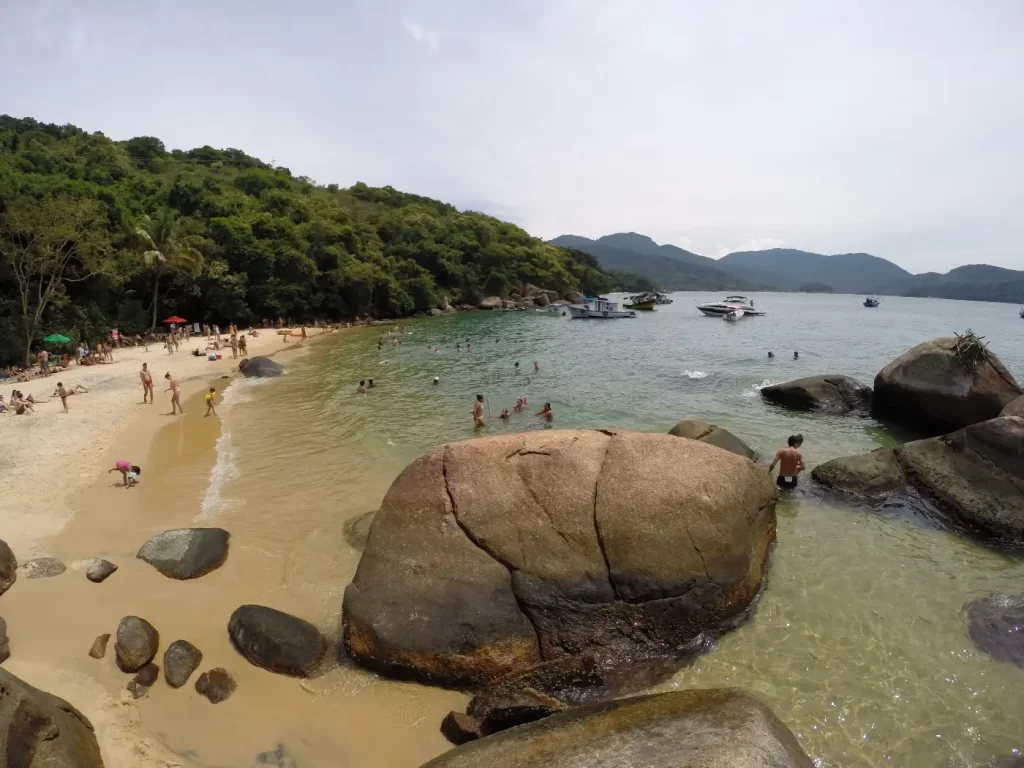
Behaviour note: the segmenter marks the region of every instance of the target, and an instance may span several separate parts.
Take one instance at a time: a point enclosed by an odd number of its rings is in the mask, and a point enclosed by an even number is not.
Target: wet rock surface
[[[167,577],[182,580],[198,578],[220,567],[225,562],[228,555],[230,534],[221,528],[185,528],[165,531],[154,536],[145,543],[137,554],[138,558],[150,564]]]
[[[4,541],[0,539],[0,595],[2,595],[13,586],[17,578],[18,563],[14,553]]]
[[[198,677],[194,689],[214,704],[221,703],[230,697],[237,688],[237,683],[227,670],[218,667],[203,673]]]
[[[94,641],[89,651],[88,655],[95,659],[101,659],[105,657],[108,643],[111,636],[110,632],[98,636]]]
[[[30,579],[43,578],[48,578],[60,575],[66,571],[66,567],[63,562],[55,558],[47,557],[43,557],[30,560],[21,564],[20,569],[24,571],[26,578]]]
[[[127,672],[135,672],[151,662],[155,656],[159,646],[159,635],[156,629],[146,620],[135,616],[126,616],[120,622],[117,631],[114,649],[117,663],[121,670]]]
[[[454,684],[487,681],[549,659],[580,655],[620,659],[676,648],[704,632],[713,634],[742,620],[758,592],[775,527],[776,492],[766,472],[745,459],[702,443],[666,435],[617,431],[548,431],[486,438],[441,446],[409,465],[388,492],[375,519],[359,568],[344,600],[344,637],[349,654],[361,664],[386,673]]]
[[[971,601],[966,607],[966,621],[968,634],[977,647],[995,659],[1024,668],[1024,595],[991,595]]]
[[[360,552],[364,550],[369,535],[369,531],[377,510],[371,510],[356,517],[352,518],[345,522],[343,529],[343,534],[346,541],[355,549]]]
[[[117,570],[118,566],[109,561],[101,559],[94,559],[88,566],[86,572],[86,577],[92,582],[97,583],[101,583]]]
[[[629,766],[633,768],[812,768],[813,764],[789,729],[761,702],[739,689],[707,689],[670,692],[582,706],[565,712],[460,746],[425,764],[422,768],[524,768],[528,766],[557,766],[561,768],[605,768],[609,766]]]
[[[281,364],[270,358],[261,356],[251,358],[247,358],[240,361],[238,367],[243,376],[259,378],[278,376],[283,374],[285,370]]]
[[[797,410],[819,410],[837,413],[845,413],[858,409],[870,408],[872,397],[871,387],[851,377],[843,375],[826,375],[804,378],[762,388],[760,393],[764,399],[772,403]]]
[[[742,440],[729,431],[715,425],[699,421],[687,420],[678,423],[669,431],[669,435],[696,440],[718,447],[749,459],[753,461],[757,461],[757,453]]]
[[[7,625],[4,619],[0,616],[0,663],[2,663],[10,657],[9,639],[7,635]]]
[[[150,688],[155,684],[159,677],[159,666],[153,663],[149,663],[140,669],[135,676],[129,683],[127,687],[132,694],[134,698],[138,699],[147,694]]]
[[[164,673],[167,684],[173,688],[179,688],[185,685],[192,674],[199,666],[203,657],[202,652],[187,640],[176,640],[167,647],[164,654]]]
[[[228,629],[232,644],[250,663],[277,673],[300,677],[311,677],[317,673],[327,649],[327,642],[316,627],[302,619],[269,607],[254,605],[247,605],[239,608],[232,614]]]

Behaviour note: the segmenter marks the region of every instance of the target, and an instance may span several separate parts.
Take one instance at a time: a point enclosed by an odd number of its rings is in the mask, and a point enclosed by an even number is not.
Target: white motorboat
[[[668,298],[667,294],[659,292],[656,295],[656,303],[660,305],[668,305],[673,303],[672,299]]]
[[[753,300],[741,295],[729,295],[724,301],[696,305],[697,309],[706,316],[721,317],[738,310],[745,316],[765,316],[765,312],[755,308]]]
[[[723,319],[728,322],[735,322],[744,316],[745,312],[740,309],[735,309],[722,315]]]
[[[581,304],[567,306],[572,319],[606,319],[635,318],[637,314],[633,311],[620,310],[618,304],[604,297],[584,298]]]

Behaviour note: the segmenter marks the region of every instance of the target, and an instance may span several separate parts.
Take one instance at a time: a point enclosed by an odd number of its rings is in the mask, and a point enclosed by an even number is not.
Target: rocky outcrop
[[[141,698],[147,694],[150,688],[159,679],[159,666],[153,663],[149,663],[142,667],[128,684],[127,688],[132,694],[135,699]]]
[[[714,425],[692,420],[686,420],[678,423],[669,431],[670,435],[699,441],[722,449],[754,461],[757,461],[757,453],[742,440],[727,430]]]
[[[312,677],[317,673],[327,649],[326,641],[317,628],[304,620],[272,608],[256,605],[246,605],[239,608],[232,614],[228,629],[231,640],[236,650],[251,663],[277,673],[298,677]]]
[[[93,559],[89,564],[86,570],[86,576],[92,583],[101,583],[118,569],[117,565],[109,561],[102,559]]]
[[[918,345],[883,368],[876,376],[874,384],[873,410],[879,416],[926,435],[936,435],[952,431],[999,416],[1001,411],[1022,393],[1018,384],[996,356],[989,353],[973,372],[965,370],[954,351],[956,338],[940,338]]]
[[[486,681],[548,659],[589,654],[604,660],[673,650],[702,633],[713,634],[742,620],[759,590],[775,528],[775,491],[768,475],[747,460],[699,442],[670,436],[620,431],[546,431],[493,437],[441,446],[409,465],[390,488],[376,517],[355,577],[346,590],[343,614],[344,641],[351,656],[361,664],[386,673],[454,684]]]
[[[503,300],[499,297],[493,296],[481,299],[478,303],[477,308],[483,310],[490,310],[501,309],[503,305]]]
[[[547,294],[541,293],[534,297],[533,298],[533,303],[537,306],[542,307],[546,307],[551,304],[551,300]]]
[[[164,678],[170,688],[179,688],[185,685],[192,674],[198,667],[202,660],[203,656],[202,652],[190,642],[180,639],[171,643],[164,652]]]
[[[429,309],[429,315],[436,317],[441,316],[445,313],[442,309],[434,307]]]
[[[111,635],[109,632],[98,636],[94,641],[88,653],[89,656],[95,659],[101,659],[105,657],[107,646]]]
[[[371,510],[356,517],[351,518],[344,523],[343,528],[343,535],[346,541],[356,550],[361,552],[365,547],[376,510]]]
[[[440,729],[443,736],[452,744],[460,745],[482,737],[479,720],[465,713],[452,711],[443,719]]]
[[[0,755],[5,759],[3,764],[12,768],[103,768],[103,761],[93,728],[89,720],[67,701],[35,688],[0,667]]]
[[[55,558],[49,557],[43,557],[30,560],[21,564],[20,568],[25,572],[26,578],[30,579],[43,578],[48,578],[60,575],[66,571],[66,567],[63,562]]]
[[[523,766],[559,766],[565,768],[604,768],[608,766],[630,766],[634,768],[812,768],[813,764],[789,729],[765,705],[739,689],[700,689],[663,693],[583,706],[458,747],[425,764],[422,768],[519,768]]]
[[[16,582],[18,565],[15,555],[7,544],[2,540],[0,540],[0,595],[3,595]]]
[[[1024,595],[991,595],[971,601],[966,607],[967,631],[972,640],[979,649],[998,660],[1024,667]]]
[[[761,394],[764,399],[774,404],[798,410],[818,410],[837,413],[846,413],[856,409],[869,408],[871,403],[872,391],[870,387],[848,376],[840,375],[829,375],[804,378],[761,388]]]
[[[284,367],[279,363],[268,357],[258,356],[251,358],[247,358],[240,361],[238,367],[243,376],[259,378],[281,376],[285,371]]]
[[[167,577],[182,580],[198,578],[221,566],[225,561],[228,554],[230,534],[221,528],[188,528],[171,530],[157,534],[147,541],[137,553],[137,557],[150,564]]]
[[[1021,396],[1010,402],[1000,413],[1001,416],[1015,416],[1024,418],[1024,396]]]
[[[195,690],[214,704],[222,702],[229,698],[237,688],[237,684],[228,671],[223,668],[217,667],[201,674],[195,683]]]
[[[584,297],[582,293],[578,292],[569,292],[565,294],[565,301],[571,304],[578,304],[582,303]]]
[[[159,635],[156,629],[146,620],[135,616],[126,616],[120,622],[117,631],[114,649],[118,667],[125,672],[136,672],[153,660],[159,647]]]
[[[7,626],[5,620],[0,616],[0,663],[2,663],[10,657],[9,639],[7,635]]]
[[[1013,541],[1024,541],[1024,419],[1017,417],[1001,417],[972,425],[945,436],[911,442],[894,450],[880,449],[865,455],[837,459],[816,467],[811,476],[821,484],[841,492],[868,497],[897,495],[911,491],[929,498],[958,522],[1001,538]]]

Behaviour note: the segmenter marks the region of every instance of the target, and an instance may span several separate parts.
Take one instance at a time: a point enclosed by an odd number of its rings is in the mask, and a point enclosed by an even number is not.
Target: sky
[[[715,258],[733,250],[790,247],[828,253],[866,251],[889,259],[914,272],[941,271],[969,262],[1024,269],[1024,5],[1021,0],[859,0],[837,4],[818,0],[369,0],[142,0],[0,0],[0,113],[82,127],[117,139],[156,135],[170,148],[234,147],[322,183],[389,185],[513,221],[542,238],[635,231]]]

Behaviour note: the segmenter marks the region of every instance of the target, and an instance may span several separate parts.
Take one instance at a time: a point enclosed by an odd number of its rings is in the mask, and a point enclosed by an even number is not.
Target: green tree
[[[135,230],[144,263],[153,268],[152,322],[150,330],[156,329],[159,300],[160,279],[163,271],[169,268],[177,268],[182,269],[194,275],[200,275],[204,259],[197,247],[199,240],[198,236],[184,234],[180,225],[180,221],[170,208],[165,207],[158,212],[155,218],[144,217]]]

